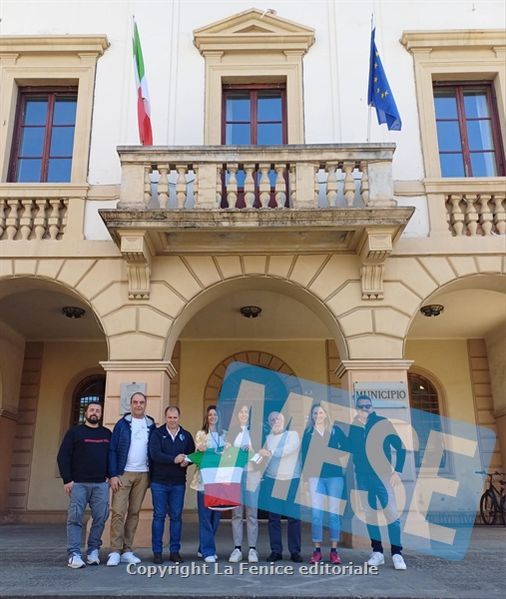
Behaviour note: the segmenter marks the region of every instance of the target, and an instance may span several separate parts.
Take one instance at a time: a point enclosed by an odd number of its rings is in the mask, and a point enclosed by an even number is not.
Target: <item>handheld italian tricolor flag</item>
[[[134,67],[137,90],[137,102],[138,124],[140,141],[142,145],[153,145],[153,139],[151,123],[149,95],[145,73],[144,62],[139,34],[135,18],[133,18],[133,47]]]
[[[225,448],[221,454],[211,449],[202,452],[196,452],[186,456],[186,460],[195,464],[199,468],[204,489],[204,506],[210,509],[220,511],[229,510],[241,505],[241,480],[243,471],[249,459],[249,452],[235,447]]]

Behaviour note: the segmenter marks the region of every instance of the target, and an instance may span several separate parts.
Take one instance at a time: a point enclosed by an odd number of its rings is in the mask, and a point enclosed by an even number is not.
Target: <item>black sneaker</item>
[[[271,562],[281,561],[282,559],[282,555],[279,553],[275,552],[271,552],[266,561]]]
[[[153,556],[153,563],[157,565],[163,564],[163,558],[161,553],[154,553]]]
[[[169,557],[169,561],[170,561],[178,563],[184,562],[180,555],[179,552],[170,552]]]
[[[302,563],[303,561],[303,559],[299,553],[295,552],[291,554],[290,558],[292,562],[298,563]]]

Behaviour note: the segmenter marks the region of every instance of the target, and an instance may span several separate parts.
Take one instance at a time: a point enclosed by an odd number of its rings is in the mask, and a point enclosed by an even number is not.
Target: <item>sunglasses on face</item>
[[[360,410],[370,410],[372,408],[372,404],[361,404],[356,407]]]

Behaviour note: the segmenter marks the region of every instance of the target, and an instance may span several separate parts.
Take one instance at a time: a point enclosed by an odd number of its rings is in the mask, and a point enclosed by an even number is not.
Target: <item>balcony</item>
[[[130,298],[145,299],[149,296],[149,267],[152,257],[158,255],[198,253],[239,253],[243,254],[289,252],[294,253],[337,252],[356,253],[361,257],[363,268],[363,298],[376,300],[383,295],[378,279],[383,263],[413,212],[413,208],[397,207],[393,194],[391,167],[394,144],[327,144],[323,145],[244,146],[118,147],[122,170],[120,201],[116,210],[101,210],[101,215],[110,233],[128,262],[135,286],[130,289]]]

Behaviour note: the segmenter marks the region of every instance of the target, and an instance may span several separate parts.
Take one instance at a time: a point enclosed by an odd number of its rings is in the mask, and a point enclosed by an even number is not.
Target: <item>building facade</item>
[[[366,1],[273,2],[259,10],[246,1],[208,3],[195,0],[108,2],[37,2],[5,0],[0,13],[0,437],[0,513],[25,520],[58,519],[67,506],[54,460],[64,430],[78,421],[87,400],[98,397],[105,402],[105,423],[112,426],[121,413],[121,398],[134,383],[146,389],[150,414],[160,423],[167,403],[179,404],[185,429],[198,430],[205,406],[216,401],[227,365],[235,359],[351,391],[362,381],[402,382],[409,389],[411,406],[481,426],[478,440],[483,464],[495,469],[506,465],[505,322],[505,241],[506,223],[504,143],[506,138],[505,17],[501,1],[439,2],[437,14],[421,2]],[[376,40],[404,125],[398,133],[377,125],[375,114],[368,128],[367,87],[369,64],[370,13],[375,11]],[[136,12],[151,100],[154,146],[138,146],[131,15]],[[440,316],[424,316],[420,307],[444,306]],[[258,318],[245,318],[240,308],[261,307]]]

